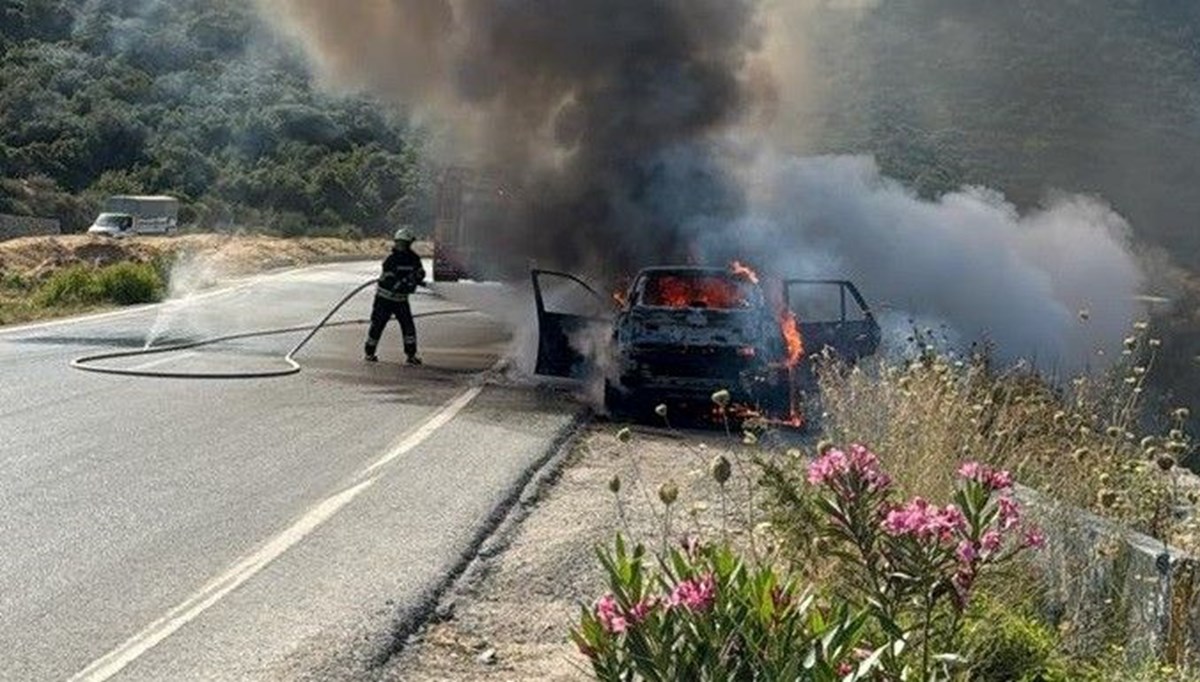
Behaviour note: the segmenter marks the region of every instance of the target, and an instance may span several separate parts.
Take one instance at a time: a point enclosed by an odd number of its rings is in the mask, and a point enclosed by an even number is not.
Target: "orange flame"
[[[785,363],[788,368],[795,368],[804,356],[805,352],[803,339],[797,317],[791,310],[784,309],[779,312],[779,321],[786,345],[786,358]]]
[[[645,300],[650,305],[675,308],[704,307],[714,309],[737,309],[745,307],[747,303],[747,293],[736,283],[723,276],[664,276],[655,279],[646,291]]]

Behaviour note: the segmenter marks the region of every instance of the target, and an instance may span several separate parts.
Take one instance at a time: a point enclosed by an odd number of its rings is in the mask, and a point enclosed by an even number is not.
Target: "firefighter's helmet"
[[[415,241],[414,235],[411,229],[407,226],[403,226],[394,233],[394,242],[402,242],[411,243]]]

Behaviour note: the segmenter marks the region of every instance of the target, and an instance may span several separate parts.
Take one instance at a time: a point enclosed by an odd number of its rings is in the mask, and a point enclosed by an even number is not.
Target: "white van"
[[[88,230],[89,234],[118,237],[130,236],[137,234],[170,234],[177,228],[179,200],[168,196],[128,196],[122,195],[111,197],[105,201],[103,211]]]

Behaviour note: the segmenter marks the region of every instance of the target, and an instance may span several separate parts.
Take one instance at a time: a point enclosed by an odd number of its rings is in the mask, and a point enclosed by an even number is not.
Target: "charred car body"
[[[876,352],[881,331],[863,297],[851,282],[840,280],[783,280],[768,294],[754,273],[743,267],[713,268],[687,266],[646,268],[637,275],[625,294],[614,297],[620,304],[616,312],[596,290],[570,274],[539,270],[532,272],[539,327],[537,374],[581,379],[602,371],[609,411],[641,416],[660,403],[709,407],[713,392],[729,390],[732,403],[760,413],[798,421],[799,394],[811,386],[812,373],[808,355],[829,350],[852,362]],[[581,306],[580,293],[591,300]]]

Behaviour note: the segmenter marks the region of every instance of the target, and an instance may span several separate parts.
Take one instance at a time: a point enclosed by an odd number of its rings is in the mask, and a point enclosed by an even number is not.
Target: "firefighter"
[[[403,344],[408,365],[421,365],[422,361],[417,354],[417,339],[415,325],[408,297],[419,285],[423,285],[426,275],[420,258],[412,249],[414,237],[410,228],[403,226],[394,234],[394,249],[382,263],[382,274],[377,285],[368,335],[365,345],[365,361],[378,362],[376,350],[384,328],[393,316],[397,317],[403,336]]]

